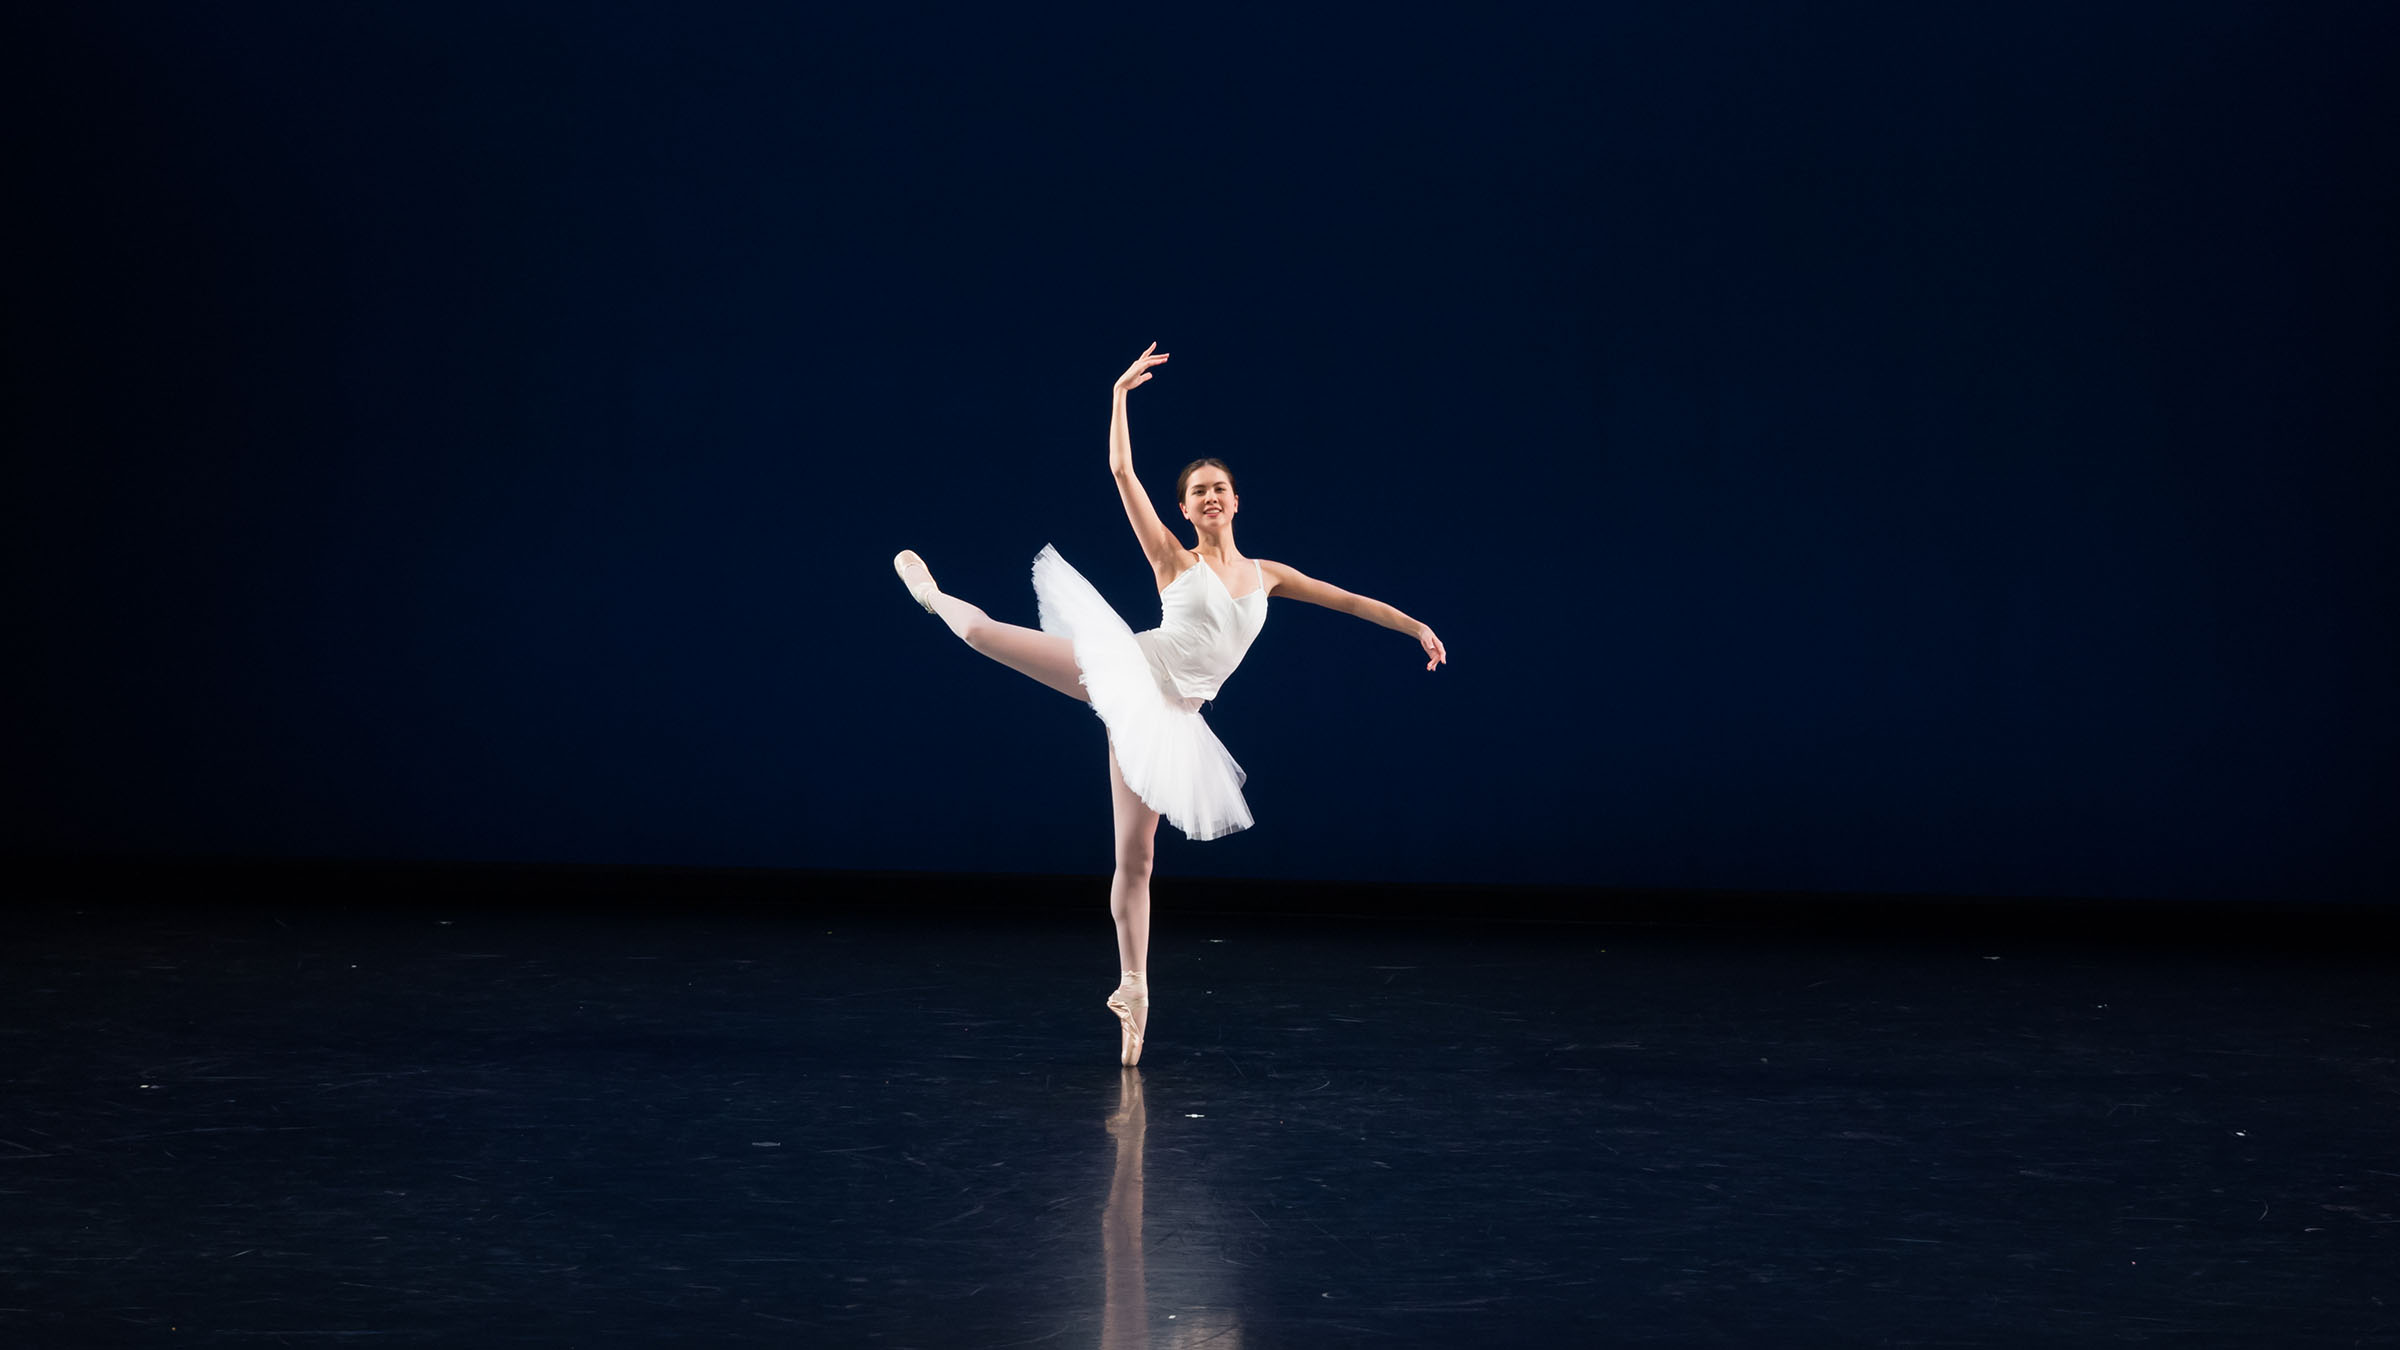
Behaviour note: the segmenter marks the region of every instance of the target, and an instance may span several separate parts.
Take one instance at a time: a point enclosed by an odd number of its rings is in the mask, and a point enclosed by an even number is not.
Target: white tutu
[[[1247,775],[1198,714],[1199,700],[1187,700],[1162,686],[1133,631],[1096,589],[1051,547],[1046,545],[1031,565],[1042,631],[1070,637],[1081,680],[1094,710],[1106,726],[1120,771],[1142,801],[1194,840],[1210,840],[1250,827],[1254,821],[1240,790]]]

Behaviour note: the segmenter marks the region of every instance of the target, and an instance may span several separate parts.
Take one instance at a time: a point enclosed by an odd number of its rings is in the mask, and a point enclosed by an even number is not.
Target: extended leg
[[[919,600],[974,650],[1080,701],[1088,701],[1068,637],[995,621],[980,608],[939,591],[913,551],[905,551],[895,559],[895,567]]]
[[[1088,701],[1074,657],[1070,638],[993,620],[978,607],[941,593],[933,598],[934,611],[974,650],[1080,701]]]
[[[1150,882],[1158,816],[1126,784],[1111,745],[1110,770],[1114,809],[1116,862],[1110,900],[1120,955],[1121,984],[1108,1002],[1128,1028],[1121,1045],[1121,1062],[1137,1063],[1146,1029],[1149,1001],[1146,974],[1151,912]]]

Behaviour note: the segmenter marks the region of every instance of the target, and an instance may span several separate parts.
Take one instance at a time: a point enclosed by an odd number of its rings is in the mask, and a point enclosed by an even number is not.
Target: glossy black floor
[[[2356,953],[1912,935],[1161,914],[1151,1043],[1140,1070],[1121,1072],[1104,997],[1115,971],[1106,915],[927,913],[898,895],[879,916],[771,906],[652,912],[450,905],[440,893],[360,909],[329,893],[302,904],[58,904],[9,917],[0,982],[0,1343],[1030,1345],[1275,1347],[1356,1344],[2392,1345],[2400,1342],[2400,1094],[2389,963]]]

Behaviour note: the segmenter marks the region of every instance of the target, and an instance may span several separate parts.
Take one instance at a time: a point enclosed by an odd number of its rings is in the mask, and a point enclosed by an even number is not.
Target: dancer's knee
[[[1120,843],[1117,853],[1116,872],[1119,878],[1126,881],[1146,884],[1151,879],[1153,860],[1153,847],[1147,842],[1135,843]]]

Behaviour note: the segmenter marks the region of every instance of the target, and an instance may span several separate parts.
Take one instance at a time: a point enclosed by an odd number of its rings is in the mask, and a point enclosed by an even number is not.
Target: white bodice
[[[1135,636],[1161,687],[1193,705],[1214,697],[1225,679],[1233,672],[1263,626],[1268,604],[1263,571],[1253,560],[1256,587],[1237,599],[1205,560],[1181,573],[1160,594],[1162,613],[1160,626]]]

